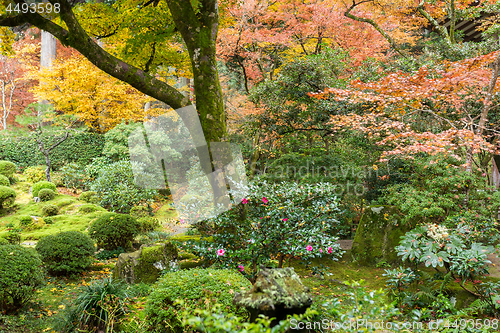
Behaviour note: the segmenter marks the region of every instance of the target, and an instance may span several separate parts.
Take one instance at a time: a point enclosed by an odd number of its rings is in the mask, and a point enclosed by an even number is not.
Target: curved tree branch
[[[138,90],[152,97],[164,102],[175,109],[183,107],[190,104],[189,98],[185,96],[176,89],[142,70],[136,67],[126,63],[107,52],[96,43],[83,29],[75,17],[70,5],[67,0],[49,0],[53,4],[58,3],[61,7],[60,17],[66,24],[69,30],[67,30],[36,13],[29,13],[12,16],[0,15],[0,26],[16,26],[25,23],[29,23],[52,34],[64,45],[72,47],[78,51],[97,67],[103,71],[116,78],[129,84]],[[14,0],[18,3],[25,3],[24,0]]]

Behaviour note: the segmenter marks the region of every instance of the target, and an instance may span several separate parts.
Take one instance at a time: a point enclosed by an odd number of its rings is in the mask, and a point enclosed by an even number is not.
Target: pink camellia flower
[[[243,198],[242,201],[243,204],[247,204],[248,202],[249,201],[245,198]]]
[[[244,271],[244,266],[242,265],[238,265],[238,269],[242,272]]]
[[[309,244],[306,248],[307,251],[312,251],[312,246],[310,245]]]
[[[321,248],[319,249],[320,253],[323,253],[323,250]]]
[[[332,252],[332,247],[328,247],[328,253],[331,254]]]
[[[269,203],[268,202],[267,198],[265,197],[263,197],[262,200],[264,203],[265,204]]]
[[[218,249],[217,252],[218,257],[219,256],[223,256],[225,254],[225,250],[223,249]]]
[[[285,221],[284,222],[288,221],[288,218],[285,218],[281,220]]]

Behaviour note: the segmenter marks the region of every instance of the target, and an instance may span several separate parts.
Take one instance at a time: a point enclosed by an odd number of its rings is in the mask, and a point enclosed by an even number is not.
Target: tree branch
[[[451,43],[450,35],[448,33],[445,27],[441,26],[424,8],[425,0],[422,0],[417,7],[417,9],[421,15],[429,21],[444,39],[449,43]]]
[[[28,13],[19,15],[12,17],[0,16],[0,26],[13,26],[25,23],[29,23],[37,27],[50,33],[58,39],[63,45],[70,46],[77,50],[97,67],[112,76],[120,80],[128,83],[133,87],[149,96],[164,102],[175,109],[191,104],[188,98],[176,89],[142,70],[126,63],[110,54],[100,47],[82,28],[73,13],[70,5],[67,0],[48,0],[53,4],[58,3],[61,7],[60,17],[66,24],[69,30],[67,30],[36,13]],[[24,3],[24,0],[14,0],[18,3]]]
[[[500,62],[500,51],[497,51],[498,53],[493,66],[492,76],[491,77],[486,94],[486,97],[484,101],[483,108],[479,122],[478,127],[476,132],[481,135],[485,129],[485,125],[489,111],[492,105],[492,98],[495,87],[499,76]]]
[[[370,19],[359,17],[352,14],[351,12],[354,8],[360,4],[371,1],[372,0],[367,0],[356,3],[355,0],[353,0],[352,5],[348,8],[346,12],[344,12],[344,16],[356,21],[361,22],[367,23],[373,26],[389,43],[396,52],[405,58],[409,58],[399,47],[392,37],[387,34],[376,22]]]

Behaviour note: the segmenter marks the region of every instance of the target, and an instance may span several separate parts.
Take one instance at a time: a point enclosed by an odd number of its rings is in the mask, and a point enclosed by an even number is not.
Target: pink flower
[[[180,223],[182,224],[186,221],[184,219],[180,219]]]
[[[319,249],[320,253],[323,253],[323,250],[321,248]]]
[[[260,219],[263,219],[263,217],[260,217]]]
[[[306,248],[307,251],[312,251],[312,246],[310,245],[309,244]]]
[[[288,218],[285,218],[281,220],[285,221],[284,222],[288,221]]]
[[[328,253],[331,254],[332,252],[332,247],[328,247]]]
[[[238,265],[238,269],[242,272],[244,271],[244,266],[242,265]]]
[[[223,256],[225,254],[225,250],[223,249],[218,249],[217,252],[218,257],[219,256]]]
[[[245,198],[243,198],[242,201],[243,204],[247,204],[248,202],[249,201]]]
[[[262,200],[264,203],[265,204],[269,203],[268,202],[267,198],[265,197],[263,197]]]

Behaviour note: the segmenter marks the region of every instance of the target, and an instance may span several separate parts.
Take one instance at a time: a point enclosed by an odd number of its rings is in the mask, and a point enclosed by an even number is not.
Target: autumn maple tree
[[[380,56],[387,44],[374,29],[361,23],[351,21],[342,15],[341,5],[331,0],[300,1],[296,0],[284,1],[237,1],[232,5],[226,7],[226,18],[220,32],[221,38],[218,39],[218,55],[230,66],[242,74],[246,91],[254,84],[266,78],[273,79],[281,66],[296,57],[321,53],[324,46],[339,47],[349,51],[353,62],[358,62],[369,57]]]
[[[86,59],[79,55],[66,59],[60,59],[49,68],[36,69],[30,73],[30,77],[40,83],[32,89],[34,94],[39,100],[48,100],[57,110],[69,115],[74,115],[88,126],[100,132],[104,132],[112,128],[124,120],[133,121],[143,121],[148,116],[155,116],[160,110],[151,109],[145,110],[144,104],[152,99],[126,84],[101,71]]]
[[[444,63],[441,68],[422,67],[415,73],[410,74],[399,72],[390,74],[375,82],[364,83],[358,80],[351,82],[348,89],[329,88],[319,93],[309,94],[318,99],[328,98],[355,103],[367,102],[371,104],[371,112],[366,115],[335,115],[330,119],[338,131],[347,126],[381,138],[379,144],[383,145],[388,144],[392,146],[383,156],[398,155],[410,156],[422,152],[433,154],[441,153],[449,154],[458,159],[462,158],[458,155],[466,150],[466,159],[463,166],[472,171],[473,155],[481,151],[496,153],[496,139],[492,136],[498,128],[498,121],[488,120],[492,107],[498,107],[497,87],[500,63],[500,50],[488,54],[452,63]]]

